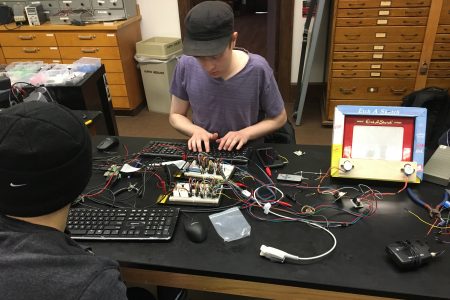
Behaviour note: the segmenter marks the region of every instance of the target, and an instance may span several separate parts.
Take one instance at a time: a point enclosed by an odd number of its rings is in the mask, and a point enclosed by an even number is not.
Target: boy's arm
[[[250,140],[257,139],[271,133],[280,128],[286,123],[287,119],[287,114],[284,108],[281,113],[276,116],[271,118],[267,118],[255,124],[237,131],[231,131],[227,133],[224,137],[218,140],[219,144],[219,149],[230,150],[235,148],[239,150],[245,144]]]
[[[169,119],[170,124],[178,131],[190,137],[188,141],[188,149],[195,151],[203,151],[202,146],[202,142],[204,143],[206,152],[210,151],[209,141],[217,139],[218,135],[217,133],[210,133],[204,129],[192,123],[192,122],[187,116],[188,111],[190,106],[189,101],[183,100],[173,95],[172,94],[172,99],[170,112]]]

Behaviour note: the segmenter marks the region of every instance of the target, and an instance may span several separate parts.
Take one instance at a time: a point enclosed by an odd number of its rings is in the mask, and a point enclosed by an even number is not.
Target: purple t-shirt
[[[175,69],[171,84],[170,92],[178,98],[189,101],[192,111],[192,122],[212,133],[218,132],[220,138],[230,131],[236,131],[257,123],[260,111],[267,117],[274,117],[280,114],[284,107],[284,103],[273,75],[273,71],[264,58],[258,55],[249,53],[249,60],[245,67],[238,73],[228,80],[214,78],[208,75],[194,57],[184,55],[180,57]]]

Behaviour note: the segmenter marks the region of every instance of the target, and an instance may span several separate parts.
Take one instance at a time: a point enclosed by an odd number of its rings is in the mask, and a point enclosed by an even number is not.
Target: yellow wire
[[[285,160],[286,164],[287,163],[289,162],[287,158],[283,156],[279,155],[278,156]]]
[[[428,222],[425,221],[416,214],[411,211],[407,210],[409,213],[413,215],[422,222],[432,227],[432,228],[445,229],[450,229],[450,226],[445,227],[437,226]]]

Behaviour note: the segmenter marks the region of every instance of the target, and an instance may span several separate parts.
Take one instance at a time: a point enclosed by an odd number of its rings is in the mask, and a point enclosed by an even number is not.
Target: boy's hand
[[[189,140],[188,141],[188,149],[195,152],[203,152],[202,141],[205,149],[205,153],[210,151],[210,143],[209,145],[210,140],[216,140],[218,137],[218,133],[211,133],[201,128],[198,128],[193,134]]]
[[[249,139],[242,131],[229,131],[225,136],[221,138],[216,140],[217,143],[219,143],[218,149],[221,150],[226,150],[230,151],[234,149],[234,148],[237,150],[241,149],[243,145],[247,143]]]

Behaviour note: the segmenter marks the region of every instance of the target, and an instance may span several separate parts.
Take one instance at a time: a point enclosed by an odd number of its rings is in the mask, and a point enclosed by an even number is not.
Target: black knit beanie
[[[0,111],[0,213],[20,217],[32,217],[44,215],[55,211],[65,206],[74,200],[83,191],[91,176],[92,162],[91,140],[87,129],[80,119],[67,108],[55,103],[32,101],[19,104],[7,109]]]

